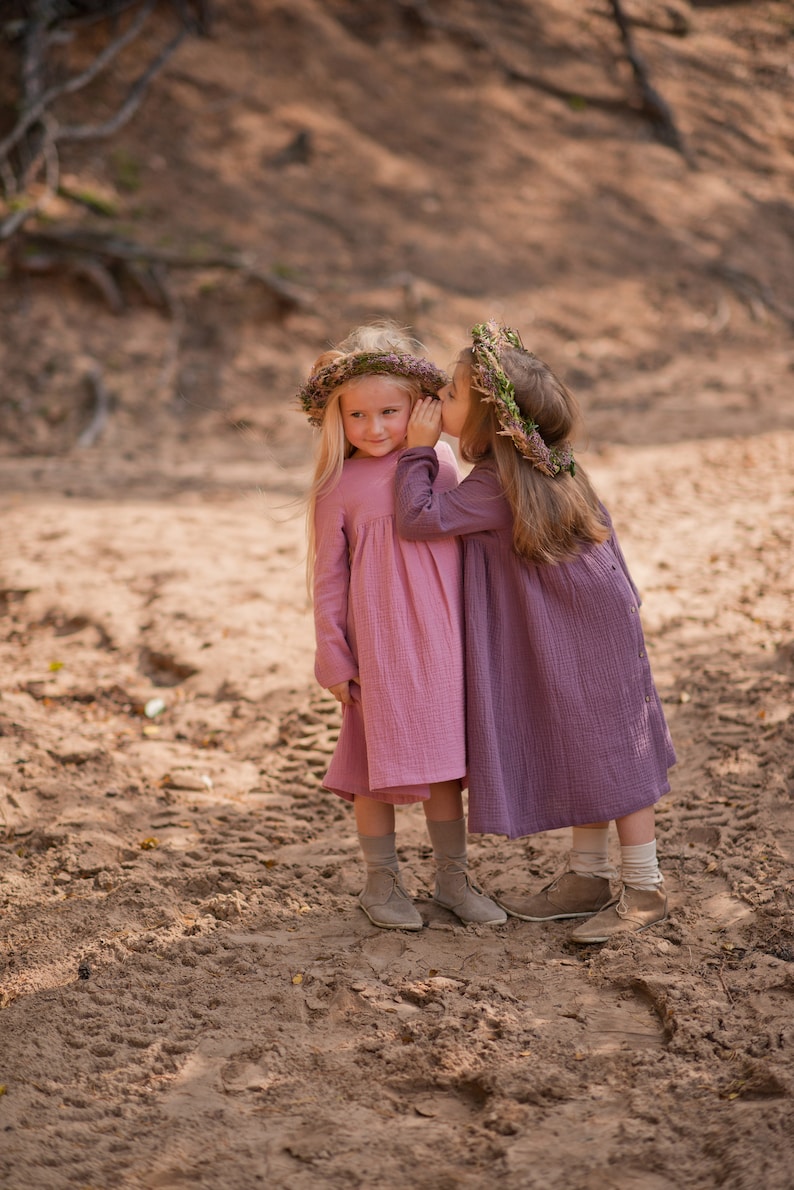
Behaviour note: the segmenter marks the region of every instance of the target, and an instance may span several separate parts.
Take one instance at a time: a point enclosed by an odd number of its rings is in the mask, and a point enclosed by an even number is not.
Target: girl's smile
[[[352,457],[383,457],[398,449],[404,442],[411,410],[411,401],[407,392],[390,378],[382,375],[372,375],[362,379],[345,390],[340,397],[340,408],[345,436],[354,449]]]

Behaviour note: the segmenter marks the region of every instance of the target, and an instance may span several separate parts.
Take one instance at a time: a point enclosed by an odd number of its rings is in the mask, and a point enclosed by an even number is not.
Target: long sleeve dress
[[[470,831],[503,834],[513,838],[555,828],[611,820],[655,803],[670,788],[666,772],[675,762],[675,753],[651,671],[639,615],[639,598],[614,532],[604,544],[586,546],[573,560],[555,565],[530,563],[512,549],[512,513],[491,462],[479,463],[454,491],[433,491],[437,463],[432,449],[415,448],[401,452],[396,475],[397,529],[410,540],[430,540],[456,535],[462,537],[464,554],[464,606]]]
[[[354,705],[343,705],[340,736],[323,785],[348,801],[361,795],[397,805],[428,799],[431,783],[466,777],[461,548],[455,537],[427,542],[406,541],[396,534],[394,514],[394,478],[399,451],[380,458],[353,458],[345,461],[339,485],[317,501],[315,516],[316,547],[314,598],[316,640],[315,676],[324,688],[351,680]],[[447,444],[439,444],[437,456],[433,450],[434,482],[439,492],[456,486],[460,478],[454,454]]]

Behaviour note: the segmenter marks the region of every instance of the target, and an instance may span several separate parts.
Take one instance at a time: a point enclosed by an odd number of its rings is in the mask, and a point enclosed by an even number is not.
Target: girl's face
[[[407,392],[385,376],[374,375],[363,378],[342,393],[340,399],[340,408],[344,432],[347,440],[354,449],[352,457],[376,458],[383,457],[400,448],[404,443],[411,410],[411,400]]]
[[[468,375],[468,370],[464,364],[458,364],[455,369],[451,383],[443,387],[438,394],[441,402],[442,430],[448,435],[455,438],[459,437],[469,412],[470,404],[470,389]]]

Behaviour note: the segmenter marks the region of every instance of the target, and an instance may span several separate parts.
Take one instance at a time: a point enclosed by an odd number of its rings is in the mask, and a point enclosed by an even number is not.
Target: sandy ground
[[[201,469],[187,458],[158,484],[122,482],[123,498],[96,498],[110,484],[99,457],[58,460],[57,477],[70,495],[50,491],[56,468],[15,461],[15,491],[2,497],[4,600],[0,726],[2,842],[2,1175],[8,1187],[345,1186],[671,1187],[789,1185],[794,1078],[792,886],[791,542],[793,434],[608,451],[587,460],[615,516],[639,585],[654,668],[680,756],[671,793],[659,806],[660,853],[672,899],[669,920],[642,935],[595,948],[574,948],[567,923],[464,928],[430,900],[431,865],[420,811],[400,810],[399,849],[427,926],[419,935],[390,934],[372,927],[355,903],[362,878],[350,808],[317,788],[336,730],[337,708],[312,685],[312,622],[302,591],[303,528],[286,477],[264,489],[249,463]],[[553,873],[565,853],[565,831],[522,840],[471,837],[476,876],[490,889],[527,888]]]
[[[190,260],[235,253],[301,291],[288,310],[263,286],[222,269],[169,270],[170,309],[151,307],[131,274],[118,275],[121,315],[74,269],[21,277],[0,259],[0,1183],[9,1190],[170,1190],[177,1187],[398,1190],[790,1190],[794,1155],[794,767],[792,578],[794,498],[791,5],[777,2],[632,5],[639,47],[681,130],[694,164],[660,141],[639,109],[608,4],[348,0],[218,2],[213,37],[186,42],[137,116],[110,145],[75,144],[61,162],[66,187],[105,196],[117,213],[100,217],[59,197],[44,223],[176,249]],[[309,477],[310,435],[289,402],[315,354],[361,321],[384,314],[408,322],[445,366],[476,320],[504,316],[575,388],[588,426],[586,461],[610,509],[643,598],[645,634],[680,760],[658,814],[660,856],[672,902],[668,920],[643,934],[590,949],[573,947],[568,923],[466,929],[430,899],[432,871],[421,811],[399,811],[399,854],[427,927],[415,935],[377,931],[356,904],[362,873],[350,808],[318,788],[337,731],[337,707],[315,686],[299,500]],[[566,833],[518,840],[470,837],[473,870],[488,890],[538,888],[564,861]],[[172,7],[161,5],[137,59],[123,59],[117,78],[135,78],[171,32]],[[115,107],[113,83],[74,95],[56,114],[70,124]],[[97,409],[84,377],[98,368],[109,395],[108,416],[89,448],[77,445]],[[11,110],[9,43],[0,40],[0,105]],[[78,37],[60,50],[80,69],[90,60]]]

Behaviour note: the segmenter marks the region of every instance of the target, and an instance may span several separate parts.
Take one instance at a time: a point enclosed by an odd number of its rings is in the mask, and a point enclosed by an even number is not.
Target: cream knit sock
[[[627,887],[642,890],[656,890],[662,885],[663,879],[659,867],[657,858],[656,841],[654,840],[646,844],[630,846],[621,846],[621,880]]]
[[[569,870],[579,875],[599,877],[611,879],[616,875],[614,867],[609,861],[608,848],[608,827],[598,828],[572,827],[572,846],[568,863]]]

